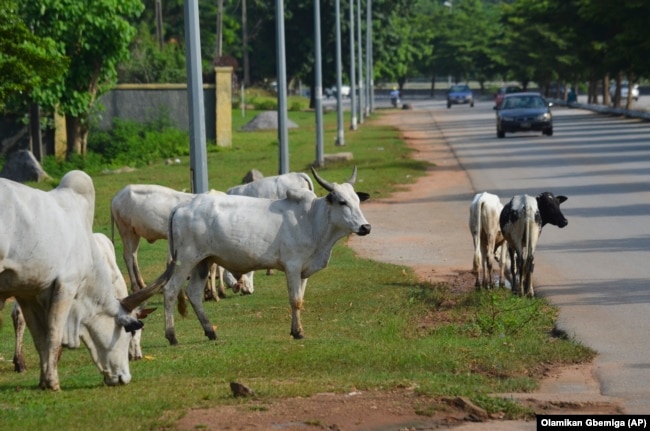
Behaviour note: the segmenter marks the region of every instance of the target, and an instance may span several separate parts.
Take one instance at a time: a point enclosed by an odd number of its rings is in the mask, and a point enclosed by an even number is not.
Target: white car
[[[324,89],[324,93],[328,98],[331,97],[337,97],[337,86],[331,86],[333,87],[326,88]],[[341,88],[341,95],[344,97],[349,97],[350,95],[351,90],[350,86],[346,85],[342,85]]]
[[[621,97],[624,101],[628,96],[629,86],[628,81],[622,81],[621,86]],[[637,102],[639,98],[639,88],[638,84],[634,84],[632,88],[632,99]],[[610,95],[613,99],[615,96],[617,86],[615,80],[610,86]]]

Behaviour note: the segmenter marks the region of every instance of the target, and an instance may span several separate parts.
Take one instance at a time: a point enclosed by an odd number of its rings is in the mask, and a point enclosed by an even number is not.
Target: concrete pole
[[[357,38],[358,56],[358,60],[359,92],[358,90],[359,95],[358,102],[359,122],[361,125],[364,121],[364,101],[365,95],[363,69],[362,43],[361,30],[361,0],[357,0]]]
[[[277,67],[278,117],[279,166],[279,174],[284,174],[289,172],[288,128],[287,124],[288,120],[287,115],[287,96],[286,73],[285,39],[284,22],[284,9],[283,0],[276,0],[276,37]]]
[[[351,118],[351,124],[350,129],[354,131],[357,129],[357,110],[356,79],[355,70],[356,66],[355,55],[355,36],[354,13],[354,1],[350,0],[349,9],[350,33],[350,96],[351,104],[350,108]]]
[[[314,30],[315,52],[315,77],[314,92],[316,123],[316,158],[315,163],[316,167],[320,167],[324,166],[324,146],[323,142],[324,138],[323,125],[322,92],[322,62],[321,39],[320,0],[314,0]]]
[[[345,145],[343,127],[343,112],[341,88],[342,88],[342,70],[341,37],[340,6],[340,0],[335,0],[336,39],[336,72],[337,94],[337,132],[336,145],[341,146]]]
[[[191,188],[193,193],[208,192],[207,159],[203,90],[200,43],[198,4],[198,0],[185,0],[184,7],[184,18],[186,49],[186,57],[188,85],[188,101],[190,125],[190,154]]]

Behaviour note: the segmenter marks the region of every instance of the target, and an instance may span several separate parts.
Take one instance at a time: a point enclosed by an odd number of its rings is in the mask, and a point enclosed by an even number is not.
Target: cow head
[[[360,192],[356,192],[353,187],[356,180],[357,169],[355,165],[352,176],[346,183],[342,184],[331,183],[321,178],[317,173],[313,167],[311,169],[315,179],[319,184],[329,192],[326,199],[333,211],[332,222],[339,227],[355,233],[362,236],[370,233],[371,226],[365,218],[359,206],[360,202],[367,200],[370,196],[366,193]]]
[[[143,327],[143,323],[137,317],[143,317],[139,306],[160,290],[172,276],[175,265],[175,259],[168,264],[166,272],[147,287],[120,300],[114,299],[113,306],[109,307],[104,311],[85,319],[80,328],[79,336],[89,350],[92,358],[104,377],[104,382],[110,386],[129,383],[131,379],[129,367],[129,351],[134,331]],[[78,300],[75,307],[84,306]]]
[[[561,195],[556,197],[550,192],[544,192],[536,197],[537,203],[541,218],[542,226],[546,224],[551,224],[563,228],[569,223],[562,213],[560,208],[560,204],[566,201],[569,198]]]

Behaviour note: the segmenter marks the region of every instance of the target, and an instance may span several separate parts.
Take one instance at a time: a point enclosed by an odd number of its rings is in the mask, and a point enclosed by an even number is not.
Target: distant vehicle
[[[621,99],[625,100],[628,96],[629,89],[629,85],[628,81],[621,81]],[[632,99],[637,102],[639,98],[639,87],[637,83],[632,86]],[[609,88],[611,98],[614,99],[616,92],[616,81],[613,81]]]
[[[333,97],[337,97],[337,86],[332,86],[324,89],[324,93],[327,98]],[[350,97],[351,88],[347,85],[342,85],[341,88],[341,95],[344,97]]]
[[[469,86],[465,84],[460,84],[456,85],[452,85],[447,94],[447,108],[451,108],[452,105],[457,104],[468,104],[472,107],[474,107],[474,102],[473,93]]]
[[[495,107],[499,106],[504,96],[507,94],[522,92],[523,91],[521,87],[517,86],[503,86],[498,89],[494,96],[495,98]]]
[[[543,99],[539,93],[525,92],[505,95],[499,107],[493,107],[496,111],[496,129],[498,138],[504,138],[506,133],[518,132],[541,131],[544,135],[553,136],[553,126],[552,115],[550,109],[553,103],[548,103]]]

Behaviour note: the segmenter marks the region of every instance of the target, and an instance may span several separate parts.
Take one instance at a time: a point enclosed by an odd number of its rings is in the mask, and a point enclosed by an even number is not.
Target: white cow
[[[111,202],[111,213],[112,223],[116,224],[123,243],[123,255],[127,268],[132,288],[134,291],[145,286],[145,284],[139,269],[137,254],[141,237],[151,243],[168,237],[168,229],[169,215],[175,206],[191,201],[197,195],[190,193],[180,192],[164,186],[144,184],[133,184],[125,187],[116,193]],[[213,298],[225,297],[224,281],[237,292],[241,288],[244,293],[252,293],[254,289],[252,280],[243,277],[240,284],[228,273],[224,274],[220,270],[219,275],[219,292]],[[223,192],[212,190],[208,193],[217,194],[223,194]],[[214,276],[210,276],[213,285],[210,290],[214,291]]]
[[[499,285],[504,287],[505,283],[504,277],[506,262],[506,248],[504,244],[504,239],[499,226],[499,218],[503,205],[497,195],[485,192],[475,194],[470,206],[469,227],[473,239],[474,247],[473,270],[476,274],[475,288],[485,287],[493,286],[492,273],[495,262],[495,254],[499,251]]]
[[[313,184],[310,178],[307,174],[300,172],[293,172],[275,176],[265,177],[255,181],[245,184],[229,188],[226,193],[230,195],[237,195],[271,199],[276,200],[285,198],[288,190],[305,189],[309,190],[313,192],[314,188]]]
[[[95,233],[94,236],[103,255],[104,261],[111,271],[112,283],[116,299],[120,299],[128,296],[128,292],[126,284],[116,261],[115,252],[112,242],[106,235],[99,233]],[[14,302],[14,306],[11,314],[14,327],[15,339],[15,351],[13,359],[14,367],[15,371],[20,373],[26,370],[23,348],[23,341],[26,324],[21,310],[17,302]],[[129,346],[129,360],[138,360],[143,358],[141,343],[141,338],[142,330],[139,329],[133,333]],[[137,317],[141,319],[145,317],[156,309],[145,309],[137,311]]]
[[[144,326],[135,316],[136,307],[160,290],[173,271],[173,260],[168,266],[166,273],[150,286],[121,300],[116,299],[110,270],[104,261],[103,254],[92,234],[95,200],[95,194],[92,178],[80,171],[71,171],[63,177],[59,186],[50,192],[41,191],[4,179],[0,179],[0,274],[0,303],[11,296],[15,297],[22,311],[40,358],[40,387],[60,390],[57,366],[60,346],[77,348],[83,340],[107,385],[128,384],[131,379],[128,357],[128,350],[132,332]]]
[[[511,275],[513,286],[513,293],[534,297],[534,291],[532,281],[532,275],[534,268],[534,254],[543,226],[550,223],[563,229],[568,223],[560,209],[560,204],[567,200],[566,196],[555,196],[549,192],[545,192],[535,197],[527,195],[516,195],[504,207],[500,215],[500,227],[507,242],[511,263]]]
[[[285,271],[292,313],[291,335],[296,339],[304,337],[299,315],[308,277],[327,266],[335,242],[352,233],[363,235],[369,234],[371,228],[359,206],[359,202],[369,198],[368,194],[355,192],[353,185],[356,179],[356,167],[352,176],[345,184],[330,183],[324,180],[312,169],[315,178],[329,193],[326,197],[318,198],[310,190],[290,190],[286,199],[273,200],[240,196],[213,196],[203,195],[188,203],[175,208],[170,217],[170,255],[177,253],[179,264],[164,293],[165,303],[166,337],[172,345],[177,344],[173,314],[174,302],[186,279],[192,274],[186,292],[208,339],[216,339],[216,334],[202,307],[201,292],[209,264],[213,262],[230,269],[235,275],[258,269],[270,268]]]
[[[267,177],[245,184],[229,188],[226,193],[230,195],[238,195],[261,198],[276,200],[286,198],[288,190],[295,190],[304,189],[314,192],[314,187],[310,178],[307,174],[300,172],[291,172],[289,173]],[[255,275],[253,270],[246,276],[251,278]],[[267,269],[267,275],[271,274],[273,270]]]

